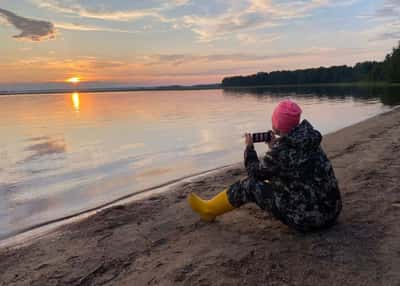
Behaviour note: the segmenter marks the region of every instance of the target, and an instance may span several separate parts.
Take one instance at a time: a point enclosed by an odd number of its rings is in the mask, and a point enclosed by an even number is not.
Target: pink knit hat
[[[280,102],[274,110],[272,117],[272,122],[273,128],[285,133],[289,133],[291,129],[295,127],[299,124],[302,111],[300,107],[294,102],[290,100],[285,100]]]

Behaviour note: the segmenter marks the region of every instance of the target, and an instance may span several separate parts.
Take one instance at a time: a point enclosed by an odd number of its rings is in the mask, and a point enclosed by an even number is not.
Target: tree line
[[[222,87],[249,86],[272,85],[285,85],[308,84],[331,83],[358,82],[400,82],[400,41],[397,47],[393,48],[392,52],[386,55],[385,59],[381,62],[375,61],[367,61],[358,63],[351,67],[346,65],[338,66],[325,67],[302,69],[291,71],[284,71],[262,72],[247,76],[239,76],[227,77],[222,80]]]

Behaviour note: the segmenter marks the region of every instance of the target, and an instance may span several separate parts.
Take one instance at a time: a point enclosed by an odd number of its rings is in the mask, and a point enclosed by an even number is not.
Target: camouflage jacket
[[[278,139],[260,162],[253,146],[247,147],[244,156],[244,163],[249,176],[257,180],[268,180],[273,186],[273,193],[272,212],[285,223],[301,230],[307,230],[324,226],[332,223],[340,213],[342,205],[338,183],[331,164],[321,146],[322,136],[307,120],[304,120],[288,134]]]

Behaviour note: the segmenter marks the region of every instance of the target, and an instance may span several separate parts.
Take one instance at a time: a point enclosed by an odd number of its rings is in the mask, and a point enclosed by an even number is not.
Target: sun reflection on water
[[[74,111],[79,111],[80,109],[80,102],[79,93],[75,92],[71,95],[71,97],[72,101],[74,109],[76,110]]]

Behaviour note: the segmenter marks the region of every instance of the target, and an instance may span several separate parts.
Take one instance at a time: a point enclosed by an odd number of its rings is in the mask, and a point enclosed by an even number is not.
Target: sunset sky
[[[400,0],[316,0],[280,1],[256,0],[230,1],[214,0],[136,1],[114,0],[1,0],[0,5],[0,86],[16,86],[20,83],[35,83],[62,82],[71,77],[79,77],[84,81],[109,82],[144,86],[153,85],[217,83],[225,76],[276,70],[347,64],[352,65],[358,61],[371,60],[382,60],[400,38]]]

